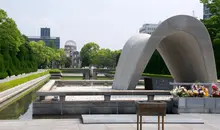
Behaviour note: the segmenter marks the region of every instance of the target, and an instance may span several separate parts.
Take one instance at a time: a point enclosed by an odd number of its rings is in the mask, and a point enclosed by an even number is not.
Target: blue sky
[[[96,42],[102,48],[109,48],[114,50],[123,48],[126,41],[132,36],[138,33],[139,28],[146,23],[157,23],[175,15],[183,14],[188,15],[193,15],[193,10],[197,18],[202,18],[203,12],[203,7],[199,0],[0,0],[0,8],[5,10],[11,18],[15,20],[21,32],[28,36],[40,36],[40,27],[51,27],[51,36],[59,36],[61,39],[61,47],[64,47],[65,41],[70,40],[74,40],[77,44],[78,50],[80,50],[83,45],[89,42]]]

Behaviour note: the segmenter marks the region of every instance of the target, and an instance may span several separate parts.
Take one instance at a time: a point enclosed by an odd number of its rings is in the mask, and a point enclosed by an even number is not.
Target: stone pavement
[[[136,130],[136,124],[82,124],[80,120],[78,119],[39,119],[37,120],[20,121],[18,120],[1,120],[0,123],[0,130]],[[220,114],[189,114],[191,115],[202,118],[204,120],[205,124],[165,124],[165,130],[220,130],[219,121],[220,123]],[[157,130],[157,124],[143,124],[143,130]]]
[[[82,123],[85,124],[136,124],[137,120],[137,115],[135,114],[84,114],[86,115],[82,115]],[[164,123],[167,124],[204,124],[204,120],[200,117],[196,117],[192,115],[194,114],[167,114],[164,118]],[[157,124],[158,120],[157,116],[143,116],[142,119],[143,124]],[[159,121],[162,122],[162,121],[163,120]]]

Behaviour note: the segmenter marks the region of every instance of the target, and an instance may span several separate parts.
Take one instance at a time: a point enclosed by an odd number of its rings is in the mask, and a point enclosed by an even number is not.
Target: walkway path
[[[6,82],[20,78],[21,78],[34,74],[40,73],[45,71],[47,70],[40,69],[36,72],[33,72],[21,75],[9,77],[4,79],[0,79],[0,83],[2,83]]]
[[[39,119],[37,120],[22,121],[14,120],[1,120],[0,123],[0,130],[136,130],[136,124],[82,124],[80,120],[78,119]],[[205,124],[165,124],[165,130],[218,130],[220,129],[219,125],[220,119],[220,114],[189,114],[196,117],[201,118],[204,120]],[[143,130],[157,130],[157,124],[143,124]]]

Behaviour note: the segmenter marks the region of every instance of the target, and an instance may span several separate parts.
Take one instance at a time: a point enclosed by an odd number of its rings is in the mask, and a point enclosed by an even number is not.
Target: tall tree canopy
[[[63,49],[56,49],[55,45],[52,40],[50,43],[49,47],[45,46],[45,44],[43,41],[35,42],[30,42],[26,36],[21,34],[21,33],[18,29],[16,24],[14,20],[8,17],[6,12],[4,10],[0,9],[0,79],[4,78],[8,76],[37,71],[38,68],[55,67],[64,66],[66,61],[66,57],[65,53]]]
[[[97,53],[100,47],[99,46],[99,45],[93,42],[91,42],[86,44],[82,47],[82,48],[80,52],[80,56],[82,64],[81,63],[82,67],[83,67],[92,65],[94,61],[95,56]]]
[[[220,0],[199,0],[209,8],[210,12],[213,15],[209,18],[204,20],[200,20],[203,22],[207,29],[210,35],[212,43],[213,43],[214,54],[215,56],[216,66],[217,70],[218,78],[220,78],[220,52],[219,54],[220,48]]]
[[[109,68],[115,68],[121,52],[121,50],[115,50],[113,51],[109,49],[103,48],[99,49],[101,48],[95,43],[91,42],[84,45],[80,52],[80,55],[82,63],[82,67],[87,66],[93,65],[100,68],[108,67]]]

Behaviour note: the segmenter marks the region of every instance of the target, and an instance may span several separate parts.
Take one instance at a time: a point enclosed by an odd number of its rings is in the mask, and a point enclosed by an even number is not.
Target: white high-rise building
[[[157,28],[159,24],[145,24],[139,29],[139,33],[143,33],[152,34],[156,28]]]

